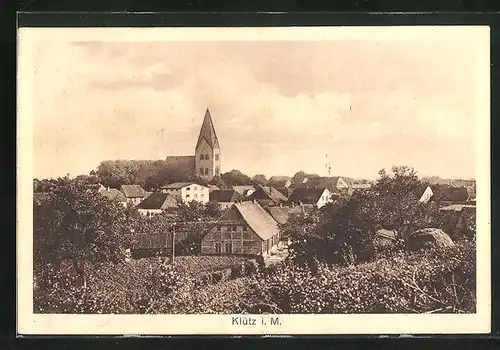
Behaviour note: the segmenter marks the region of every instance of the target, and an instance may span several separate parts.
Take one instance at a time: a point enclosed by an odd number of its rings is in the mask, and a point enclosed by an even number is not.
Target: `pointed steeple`
[[[220,148],[219,145],[215,130],[210,113],[209,109],[207,107],[203,122],[195,149],[198,149],[202,140],[205,139],[209,146],[214,149],[216,148]]]

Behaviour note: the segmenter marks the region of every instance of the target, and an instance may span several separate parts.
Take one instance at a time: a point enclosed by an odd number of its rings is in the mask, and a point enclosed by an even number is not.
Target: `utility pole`
[[[173,266],[174,265],[175,253],[175,224],[175,222],[173,226],[172,237],[172,258],[171,262]]]

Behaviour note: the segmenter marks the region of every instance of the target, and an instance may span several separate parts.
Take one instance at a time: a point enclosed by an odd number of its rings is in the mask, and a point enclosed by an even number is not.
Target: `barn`
[[[266,255],[278,244],[280,237],[280,231],[277,223],[268,212],[257,203],[251,202],[240,202],[232,205],[217,221],[204,237],[202,241],[201,250],[202,254],[230,254],[253,255]]]

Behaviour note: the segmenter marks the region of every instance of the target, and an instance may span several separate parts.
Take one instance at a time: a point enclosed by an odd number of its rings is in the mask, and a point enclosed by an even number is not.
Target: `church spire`
[[[209,146],[213,149],[220,148],[211,116],[209,109],[207,107],[204,118],[203,123],[201,127],[195,150],[199,148],[202,139],[205,139]]]

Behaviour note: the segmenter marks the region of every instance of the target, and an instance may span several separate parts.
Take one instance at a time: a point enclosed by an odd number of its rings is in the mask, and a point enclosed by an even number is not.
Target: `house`
[[[210,192],[214,191],[215,190],[220,190],[220,188],[218,186],[214,185],[208,185],[209,191]]]
[[[241,186],[232,186],[233,190],[237,191],[238,193],[244,197],[247,197],[252,194],[256,190],[254,186],[250,185],[243,185]]]
[[[217,190],[210,192],[209,197],[210,202],[215,202],[219,204],[222,209],[227,209],[236,202],[242,201],[244,198],[240,193],[232,189],[227,190]]]
[[[307,204],[315,206],[316,208],[320,208],[332,201],[332,194],[328,188],[295,188],[292,193],[288,199],[287,204],[290,205],[294,204],[295,205]]]
[[[428,203],[433,195],[434,194],[430,186],[427,186],[419,200],[419,202],[424,203]]]
[[[364,191],[369,190],[372,186],[372,184],[368,183],[352,183],[351,186],[352,190],[355,191]]]
[[[158,214],[178,207],[178,203],[175,197],[168,193],[154,192],[136,206],[138,212],[144,215],[149,215]]]
[[[123,193],[117,189],[113,188],[109,188],[105,190],[100,192],[103,195],[107,198],[111,200],[116,201],[122,205],[123,207],[127,207],[128,204],[127,199]]]
[[[255,201],[262,206],[267,207],[272,206],[276,206],[286,202],[287,198],[279,191],[273,187],[269,186],[257,185],[257,189],[244,200],[249,201]]]
[[[215,224],[202,239],[201,250],[202,254],[232,254],[255,255],[267,255],[278,244],[280,237],[280,232],[278,224],[266,210],[258,204],[253,202],[243,202],[233,204],[217,221]]]
[[[143,200],[146,195],[146,191],[139,185],[122,185],[120,190],[124,195],[128,204],[132,206],[134,206],[138,204]]]
[[[294,187],[297,188],[327,188],[332,194],[337,193],[348,193],[349,189],[351,186],[349,182],[343,178],[338,176],[332,177],[321,177],[317,176],[317,177],[308,178],[308,177],[305,178],[303,183]]]
[[[204,204],[208,203],[209,199],[209,188],[195,183],[189,182],[177,182],[161,187],[161,192],[170,194],[178,201],[184,203],[188,203],[192,201],[196,201]]]
[[[440,203],[444,205],[459,204],[464,204],[468,202],[470,198],[469,193],[466,187],[460,187],[444,186],[436,185],[432,187],[433,195],[432,200]]]
[[[166,159],[167,168],[173,170],[186,176],[194,176],[209,181],[215,177],[220,175],[221,157],[220,146],[209,109],[207,107],[195,148],[195,155],[183,156],[168,156]]]

